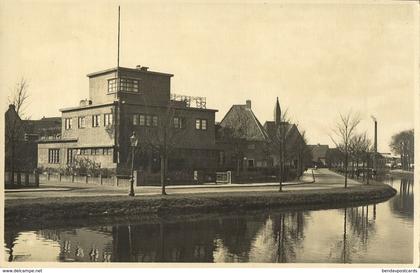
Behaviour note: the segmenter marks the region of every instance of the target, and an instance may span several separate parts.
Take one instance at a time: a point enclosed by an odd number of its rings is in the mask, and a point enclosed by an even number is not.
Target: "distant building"
[[[329,147],[328,145],[324,145],[319,144],[315,145],[308,145],[308,147],[312,152],[312,162],[313,166],[322,167],[326,167],[327,165],[327,157],[329,149]]]
[[[37,166],[37,141],[41,139],[55,138],[60,134],[61,128],[61,118],[57,117],[44,117],[39,120],[22,120],[20,116],[17,113],[14,105],[9,105],[8,109],[5,113],[5,167],[6,171],[18,171],[33,171]]]
[[[139,147],[134,160],[134,167],[149,173],[157,173],[160,169],[160,157],[163,134],[167,134],[169,161],[169,171],[186,170],[192,173],[193,170],[208,170],[216,167],[217,159],[217,151],[215,147],[215,114],[218,110],[206,109],[205,98],[197,97],[179,96],[171,93],[171,82],[172,74],[151,71],[146,67],[137,66],[135,69],[120,67],[88,74],[89,82],[89,98],[80,102],[79,106],[61,109],[62,115],[61,137],[57,139],[46,139],[39,142],[38,151],[39,155],[38,166],[45,168],[63,168],[72,164],[79,159],[85,158],[93,161],[103,168],[111,169],[121,173],[127,173],[130,166],[131,158],[130,137],[134,131],[139,138]]]

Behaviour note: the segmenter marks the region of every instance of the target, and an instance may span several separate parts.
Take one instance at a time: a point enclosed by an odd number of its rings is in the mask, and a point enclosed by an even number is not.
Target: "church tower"
[[[274,120],[276,125],[279,126],[281,122],[281,110],[278,97],[277,98],[277,99],[274,111]]]

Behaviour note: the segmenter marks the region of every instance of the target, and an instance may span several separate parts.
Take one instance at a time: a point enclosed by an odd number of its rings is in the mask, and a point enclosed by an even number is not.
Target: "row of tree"
[[[353,177],[360,174],[359,169],[362,166],[363,174],[363,179],[370,176],[370,172],[372,168],[378,169],[378,160],[381,155],[376,151],[372,142],[368,137],[366,132],[357,132],[357,128],[361,121],[360,116],[356,113],[349,112],[345,114],[340,114],[339,119],[333,130],[333,135],[330,136],[338,149],[329,153],[329,165],[333,167],[341,167],[344,172],[345,180],[345,187],[347,187],[347,179],[349,174]],[[414,129],[398,132],[392,138],[390,145],[392,152],[401,156],[402,169],[408,170],[414,161]]]
[[[363,178],[370,176],[369,170],[374,166],[369,166],[370,158],[372,156],[376,156],[372,142],[368,137],[366,132],[357,132],[357,128],[361,121],[360,115],[350,112],[343,114],[340,113],[340,117],[333,130],[333,135],[330,136],[337,148],[337,152],[330,154],[329,161],[333,161],[329,164],[335,164],[337,168],[337,163],[343,168],[345,180],[345,189],[347,186],[347,180],[349,172],[353,178],[356,170],[361,166],[364,173]],[[350,166],[350,172],[348,171]]]

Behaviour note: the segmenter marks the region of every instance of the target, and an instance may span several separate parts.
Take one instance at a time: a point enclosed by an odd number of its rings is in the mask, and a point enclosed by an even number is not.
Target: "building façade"
[[[218,110],[206,109],[205,98],[171,95],[171,82],[172,74],[151,71],[146,67],[137,66],[136,68],[119,67],[93,73],[86,75],[89,79],[89,98],[81,101],[80,106],[61,109],[62,119],[61,138],[38,141],[38,167],[55,169],[64,168],[83,158],[91,160],[103,168],[115,170],[119,174],[128,172],[131,165],[131,158],[130,137],[135,133],[139,140],[134,155],[134,168],[149,173],[158,173],[160,169],[160,156],[163,150],[168,156],[168,164],[169,172],[183,172],[192,178],[193,171],[213,171],[217,166],[217,159],[218,153],[215,146],[215,114]]]

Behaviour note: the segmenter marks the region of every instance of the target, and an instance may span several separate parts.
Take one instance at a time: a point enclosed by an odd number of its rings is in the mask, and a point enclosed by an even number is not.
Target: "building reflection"
[[[113,244],[113,256],[112,261],[117,262],[213,262],[213,255],[214,247],[213,240],[214,240],[217,221],[199,221],[175,223],[167,222],[160,220],[159,223],[136,225],[124,225],[114,226],[112,230]]]
[[[253,243],[257,234],[263,227],[269,217],[267,213],[262,213],[262,214],[253,216],[252,218],[244,217],[218,218],[217,234],[216,234],[218,241],[215,255],[218,257],[217,262],[245,262],[250,260],[249,254],[253,246]]]
[[[242,219],[234,225],[221,226],[222,230],[230,230],[236,233],[228,232],[221,241],[216,240],[217,250],[214,255],[216,262],[241,262],[278,263],[293,262],[296,258],[296,249],[299,248],[304,236],[305,216],[305,212],[290,212],[288,213],[272,213],[255,218],[251,221],[248,219]]]
[[[312,222],[307,228],[307,218],[313,218],[312,214],[328,214],[328,219],[334,219],[334,224],[340,221],[339,226],[329,229],[332,233],[325,245],[327,259],[331,262],[349,263],[362,260],[361,255],[368,252],[367,249],[376,233],[380,234],[381,228],[376,225],[376,204],[317,212],[309,211],[285,212],[265,211],[236,216],[216,216],[198,220],[175,221],[170,218],[160,218],[148,223],[118,224],[97,227],[66,229],[47,229],[28,233],[37,235],[35,239],[47,243],[53,242],[56,249],[51,260],[85,262],[242,262],[283,263],[300,262],[307,255],[304,250],[309,242],[305,242],[305,232],[314,235],[313,230],[322,230],[321,226],[329,223]],[[398,189],[398,194],[388,202],[392,212],[390,216],[397,214],[401,218],[413,214],[413,180],[409,179],[393,180],[394,187]],[[23,256],[27,249],[14,251],[23,233],[13,229],[5,229],[6,257],[8,261],[25,260]],[[29,254],[37,250],[30,249]]]
[[[298,248],[304,237],[305,218],[303,212],[297,212],[295,213],[291,213],[281,214],[274,218],[273,235],[277,242],[277,249],[276,258],[275,262],[280,263],[293,262],[296,258],[296,248]]]

